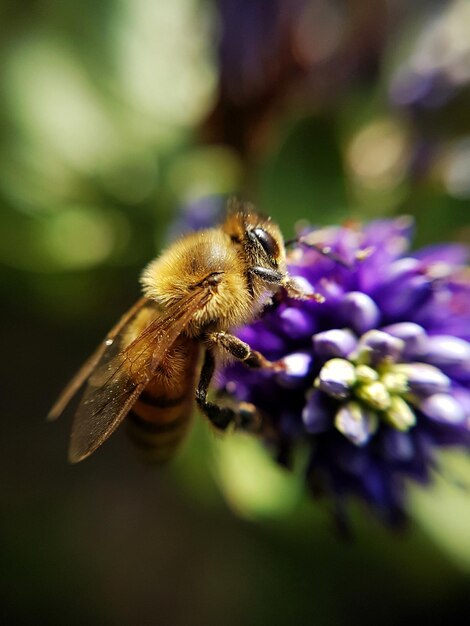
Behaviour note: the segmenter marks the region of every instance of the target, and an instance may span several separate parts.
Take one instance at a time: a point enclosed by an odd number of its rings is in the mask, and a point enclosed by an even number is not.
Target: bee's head
[[[286,254],[282,235],[278,226],[269,218],[259,214],[251,204],[232,201],[229,206],[229,214],[223,226],[224,231],[229,235],[234,244],[240,245],[247,262],[248,268],[262,268],[276,273],[282,277],[286,274]]]
[[[297,299],[323,301],[323,297],[318,295],[309,289],[305,290],[305,285],[298,279],[289,275],[287,269],[285,244],[279,227],[269,218],[257,213],[252,205],[232,200],[229,205],[229,213],[222,227],[224,231],[230,238],[234,245],[239,246],[245,264],[249,287],[254,294],[261,295],[266,291],[274,293],[282,286],[290,297]]]

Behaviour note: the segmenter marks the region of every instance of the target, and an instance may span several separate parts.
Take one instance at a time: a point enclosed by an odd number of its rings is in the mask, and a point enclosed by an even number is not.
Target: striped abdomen
[[[198,343],[182,337],[168,353],[155,375],[137,400],[127,418],[128,433],[132,441],[139,449],[144,460],[154,463],[164,463],[174,457],[190,426],[195,390],[195,379],[199,348]]]

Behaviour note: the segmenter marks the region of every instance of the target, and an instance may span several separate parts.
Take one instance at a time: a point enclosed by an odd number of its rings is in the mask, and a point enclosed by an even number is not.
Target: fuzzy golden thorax
[[[214,330],[227,330],[252,321],[268,298],[279,289],[279,284],[270,283],[252,272],[252,268],[263,268],[286,276],[285,252],[280,229],[270,220],[246,209],[231,212],[222,226],[189,234],[178,240],[147,266],[141,278],[145,295],[164,306],[182,303],[211,275],[217,274],[217,283],[212,289],[212,297],[206,305],[197,311],[186,332],[190,336],[198,336],[207,328]]]

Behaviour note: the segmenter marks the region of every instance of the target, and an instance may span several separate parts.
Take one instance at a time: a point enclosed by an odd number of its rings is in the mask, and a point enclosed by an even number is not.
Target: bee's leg
[[[232,423],[238,428],[253,432],[257,432],[261,431],[262,421],[254,406],[248,403],[240,403],[236,410],[229,407],[221,407],[214,403],[207,400],[207,394],[209,386],[215,370],[215,358],[212,350],[208,348],[205,353],[204,361],[196,393],[196,401],[200,409],[217,429],[224,430]]]
[[[287,295],[292,298],[302,300],[310,300],[322,303],[325,301],[325,298],[321,295],[313,291],[306,291],[304,287],[297,277],[285,276],[281,284],[287,292]]]
[[[254,266],[248,269],[250,272],[268,283],[280,285],[283,279],[283,274],[275,270],[270,269],[264,267]]]
[[[201,411],[205,414],[215,427],[222,430],[226,429],[230,423],[234,420],[235,414],[232,409],[224,407],[220,407],[214,403],[207,400],[207,394],[209,386],[215,370],[215,358],[212,350],[207,348],[205,355],[200,377],[196,393],[196,401]]]
[[[210,333],[207,339],[212,343],[220,346],[228,352],[238,360],[253,368],[262,368],[271,369],[277,371],[282,371],[286,368],[281,361],[270,361],[263,356],[260,352],[251,349],[249,345],[233,335],[222,331]]]
[[[324,297],[312,291],[306,291],[296,277],[292,277],[288,275],[284,275],[272,269],[254,266],[254,267],[250,268],[250,272],[269,283],[281,286],[285,289],[290,297],[302,300],[313,300],[321,303],[324,302]]]

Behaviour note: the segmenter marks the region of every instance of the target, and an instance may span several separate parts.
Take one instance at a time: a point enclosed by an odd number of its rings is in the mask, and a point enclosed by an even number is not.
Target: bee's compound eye
[[[253,230],[253,233],[258,241],[261,245],[268,256],[272,257],[276,257],[279,251],[278,246],[275,240],[270,233],[262,228],[258,227]]]

